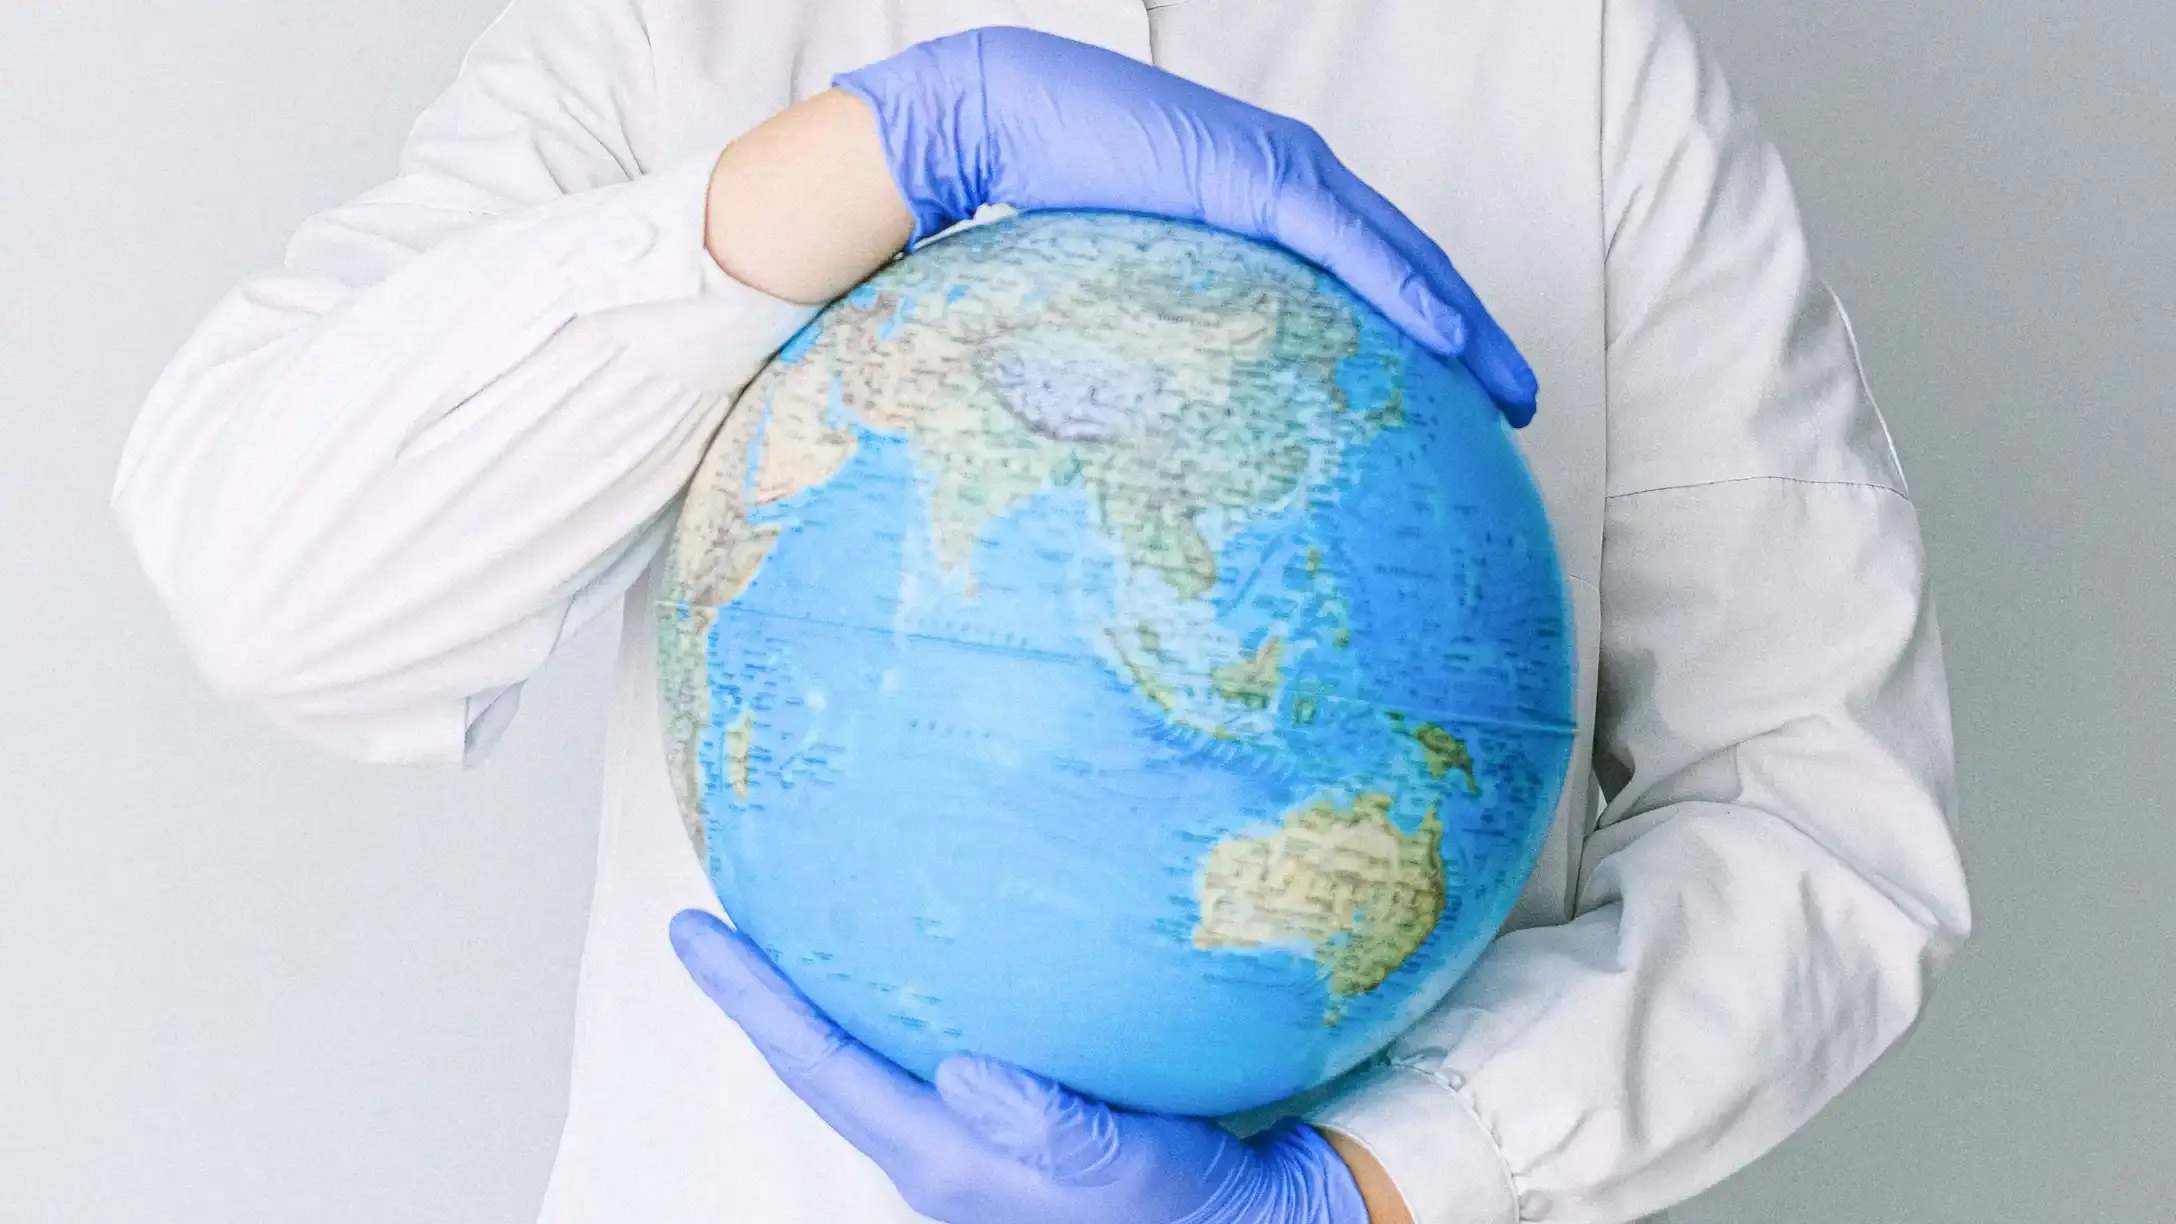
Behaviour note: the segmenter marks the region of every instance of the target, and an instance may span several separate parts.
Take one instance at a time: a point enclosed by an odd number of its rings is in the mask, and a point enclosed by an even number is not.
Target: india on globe
[[[689,838],[726,914],[847,1031],[919,1075],[958,1050],[1003,1057],[1124,1107],[1212,1117],[1256,1110],[1321,1084],[1369,1058],[1446,994],[1507,917],[1547,832],[1574,735],[1572,626],[1540,496],[1495,405],[1462,365],[1430,355],[1326,273],[1282,251],[1207,227],[1114,213],[1036,213],[967,228],[919,247],[819,313],[744,390],[711,444],[680,509],[656,614],[665,748]]]

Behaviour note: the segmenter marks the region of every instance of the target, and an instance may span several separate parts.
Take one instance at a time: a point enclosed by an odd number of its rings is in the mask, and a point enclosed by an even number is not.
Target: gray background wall
[[[533,687],[521,724],[489,767],[475,774],[355,768],[290,744],[207,696],[148,598],[104,512],[107,482],[129,418],[165,358],[240,271],[272,262],[296,221],[382,178],[406,129],[501,0],[218,1],[0,0],[0,1220],[33,1222],[528,1221],[539,1196],[563,1109],[571,984],[590,878],[605,637],[593,632]],[[1680,1213],[1689,1222],[2176,1220],[2175,906],[2168,899],[2176,830],[2148,767],[2176,729],[2175,562],[2176,364],[2176,16],[2139,0],[1928,0],[1892,5],[1684,0],[1792,166],[1819,263],[1846,301],[1925,522],[1949,654],[1979,931],[1914,1038],[1804,1134]]]

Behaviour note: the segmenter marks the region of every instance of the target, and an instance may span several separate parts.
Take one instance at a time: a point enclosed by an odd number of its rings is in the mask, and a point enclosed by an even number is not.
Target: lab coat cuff
[[[659,375],[699,391],[737,392],[765,360],[813,318],[820,307],[791,302],[746,284],[724,271],[709,253],[705,240],[708,191],[717,155],[707,152],[677,161],[637,181],[608,189],[610,217],[592,226],[586,264],[565,304],[583,332],[602,338],[628,359]]]
[[[1305,1120],[1320,1129],[1335,1131],[1362,1146],[1381,1164],[1402,1195],[1416,1224],[1516,1224],[1522,1218],[1516,1183],[1495,1138],[1461,1089],[1416,1067],[1386,1062],[1363,1072],[1337,1096],[1307,1112]]]
[[[680,158],[639,179],[563,200],[565,207],[593,214],[581,224],[585,240],[576,254],[578,287],[571,304],[578,314],[709,296],[735,297],[738,305],[791,311],[809,309],[759,291],[725,274],[708,252],[705,241],[709,188],[717,158],[715,149]]]

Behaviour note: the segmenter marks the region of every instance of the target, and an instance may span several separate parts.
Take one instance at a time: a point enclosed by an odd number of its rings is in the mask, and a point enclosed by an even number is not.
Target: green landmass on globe
[[[1387,817],[1391,796],[1368,791],[1344,808],[1324,799],[1298,810],[1274,833],[1227,838],[1211,849],[1197,889],[1201,915],[1192,937],[1199,948],[1260,948],[1297,943],[1320,965],[1329,983],[1330,999],[1324,1023],[1335,1023],[1350,997],[1376,989],[1424,942],[1443,912],[1446,880],[1440,849],[1442,827],[1433,810],[1413,833],[1402,833]]]

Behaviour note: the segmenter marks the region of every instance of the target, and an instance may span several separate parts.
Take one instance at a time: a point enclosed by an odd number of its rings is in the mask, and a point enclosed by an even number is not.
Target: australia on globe
[[[1572,641],[1557,557],[1540,497],[1497,409],[1463,366],[1430,355],[1326,273],[1282,251],[1207,227],[1122,214],[1059,212],[982,223],[922,245],[819,313],[741,393],[693,477],[669,546],[656,617],[664,750],[692,847],[728,916],[847,1031],[919,1075],[958,1050],[1006,1058],[1121,1106],[1211,1117],[1255,1110],[1319,1085],[1364,1061],[1445,996],[1507,917],[1546,835],[1573,739]]]

